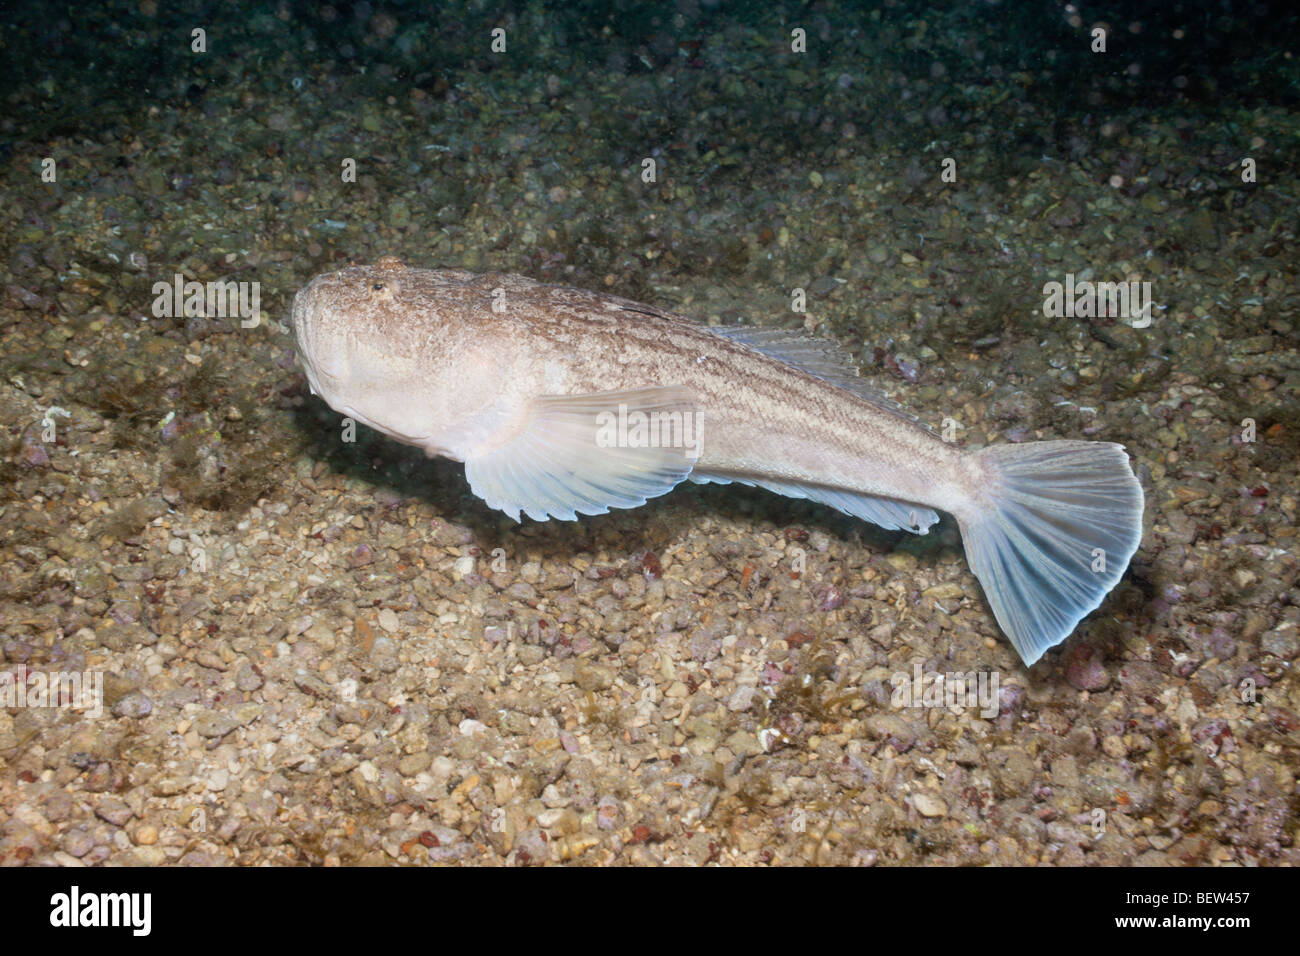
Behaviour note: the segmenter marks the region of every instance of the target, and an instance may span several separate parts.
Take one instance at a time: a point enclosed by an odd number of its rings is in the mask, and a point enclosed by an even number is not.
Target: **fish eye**
[[[376,292],[382,292],[385,288],[385,284],[381,282],[372,284],[372,290]]]

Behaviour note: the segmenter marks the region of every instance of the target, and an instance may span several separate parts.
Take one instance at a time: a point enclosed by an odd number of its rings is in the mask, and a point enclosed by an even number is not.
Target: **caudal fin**
[[[1082,618],[1095,609],[1120,578],[1141,541],[1143,493],[1121,444],[1075,441],[1050,441],[992,446],[977,453],[984,481],[974,496],[973,506],[959,520],[968,562],[980,582],[998,622],[1026,664],[1033,664],[1050,648],[1065,640]]]

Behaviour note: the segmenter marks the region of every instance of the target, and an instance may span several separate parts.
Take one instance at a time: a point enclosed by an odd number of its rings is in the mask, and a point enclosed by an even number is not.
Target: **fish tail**
[[[1049,441],[991,446],[976,453],[975,472],[980,480],[959,520],[968,562],[981,584],[997,620],[1026,664],[1032,665],[1050,648],[1065,640],[1082,618],[1095,609],[1119,580],[1141,541],[1144,496],[1121,444],[1077,441]]]

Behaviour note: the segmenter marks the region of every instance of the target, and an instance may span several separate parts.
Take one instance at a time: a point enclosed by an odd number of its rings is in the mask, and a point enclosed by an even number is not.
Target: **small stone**
[[[146,824],[139,827],[136,832],[135,839],[136,844],[140,846],[149,846],[155,844],[158,838],[158,832],[155,827]]]
[[[63,848],[65,852],[78,859],[86,855],[95,845],[93,837],[85,829],[75,829],[68,832],[63,839]]]
[[[597,825],[599,829],[606,830],[614,829],[617,825],[620,812],[620,803],[614,796],[605,795],[597,802],[596,813]]]
[[[757,688],[751,685],[739,686],[731,695],[727,704],[728,709],[734,712],[741,712],[749,709],[752,705],[754,698],[757,693]]]
[[[948,807],[945,801],[938,796],[925,791],[922,791],[912,795],[912,806],[924,817],[930,818],[945,817],[948,811]]]
[[[202,711],[192,719],[192,728],[202,737],[212,739],[224,737],[239,726],[239,722],[231,717],[226,715],[211,711]]]
[[[614,673],[609,668],[597,665],[580,665],[576,668],[575,681],[581,690],[592,692],[602,691],[612,686],[614,679]]]
[[[104,797],[95,811],[97,816],[114,826],[123,826],[133,815],[133,810],[123,801],[113,797]]]
[[[755,735],[747,731],[740,730],[733,733],[725,739],[725,745],[738,757],[748,756],[761,753],[763,748]]]
[[[431,755],[427,752],[421,752],[403,757],[398,764],[399,773],[404,777],[413,777],[428,769],[432,761]]]
[[[1300,652],[1300,639],[1297,639],[1296,625],[1287,623],[1263,635],[1260,644],[1261,650],[1265,653],[1283,660],[1293,660]]]
[[[138,691],[134,691],[125,695],[112,707],[112,711],[115,716],[136,719],[146,717],[152,712],[153,704],[149,697]]]
[[[894,551],[885,557],[885,561],[894,569],[901,572],[906,572],[914,570],[917,565],[917,560],[916,556],[908,552],[902,551]]]
[[[703,718],[694,718],[687,721],[681,729],[691,738],[691,750],[698,755],[711,752],[716,749],[720,731],[716,725]]]
[[[394,634],[399,630],[400,624],[397,616],[395,612],[389,608],[384,608],[379,613],[377,622],[382,629],[390,634]]]
[[[943,601],[951,601],[958,600],[964,596],[965,590],[961,585],[955,582],[945,582],[927,588],[922,592],[923,596]]]
[[[236,675],[236,686],[240,691],[251,692],[263,687],[264,680],[252,664],[245,664]]]
[[[166,854],[162,847],[155,846],[137,848],[135,855],[142,865],[149,866],[162,866],[166,861]]]
[[[459,547],[467,545],[473,540],[473,536],[469,529],[463,526],[439,522],[435,522],[433,527],[432,534],[433,541],[436,545],[444,547]]]
[[[535,589],[531,585],[526,582],[521,580],[509,586],[506,591],[507,596],[517,601],[527,604],[535,604],[537,600],[537,594]]]
[[[871,716],[866,722],[866,729],[871,736],[882,740],[900,754],[909,751],[916,741],[916,731],[908,721],[896,714],[881,713]]]
[[[387,673],[391,673],[399,667],[396,643],[385,634],[375,638],[371,646],[369,657],[380,671]]]
[[[1035,772],[1035,763],[1023,749],[1015,746],[1005,746],[994,749],[989,761],[999,797],[1019,797],[1031,786]]]
[[[159,796],[173,796],[187,791],[193,783],[192,777],[187,776],[183,777],[163,776],[156,781],[155,789]]]
[[[1066,678],[1069,684],[1076,689],[1094,692],[1103,690],[1110,685],[1111,677],[1100,658],[1095,648],[1087,644],[1079,643],[1074,645],[1067,651]]]
[[[87,775],[86,784],[86,789],[92,792],[104,792],[113,787],[113,773],[111,764],[107,762],[102,762],[95,765]]]

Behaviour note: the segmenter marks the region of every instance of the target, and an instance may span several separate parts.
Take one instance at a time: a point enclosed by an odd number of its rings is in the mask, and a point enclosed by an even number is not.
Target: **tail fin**
[[[1052,441],[991,446],[977,453],[985,484],[975,492],[974,506],[959,521],[969,565],[981,583],[998,622],[1027,666],[1036,662],[1045,651],[1065,640],[1082,618],[1095,609],[1120,578],[1141,541],[1143,493],[1121,444],[1077,441]]]

